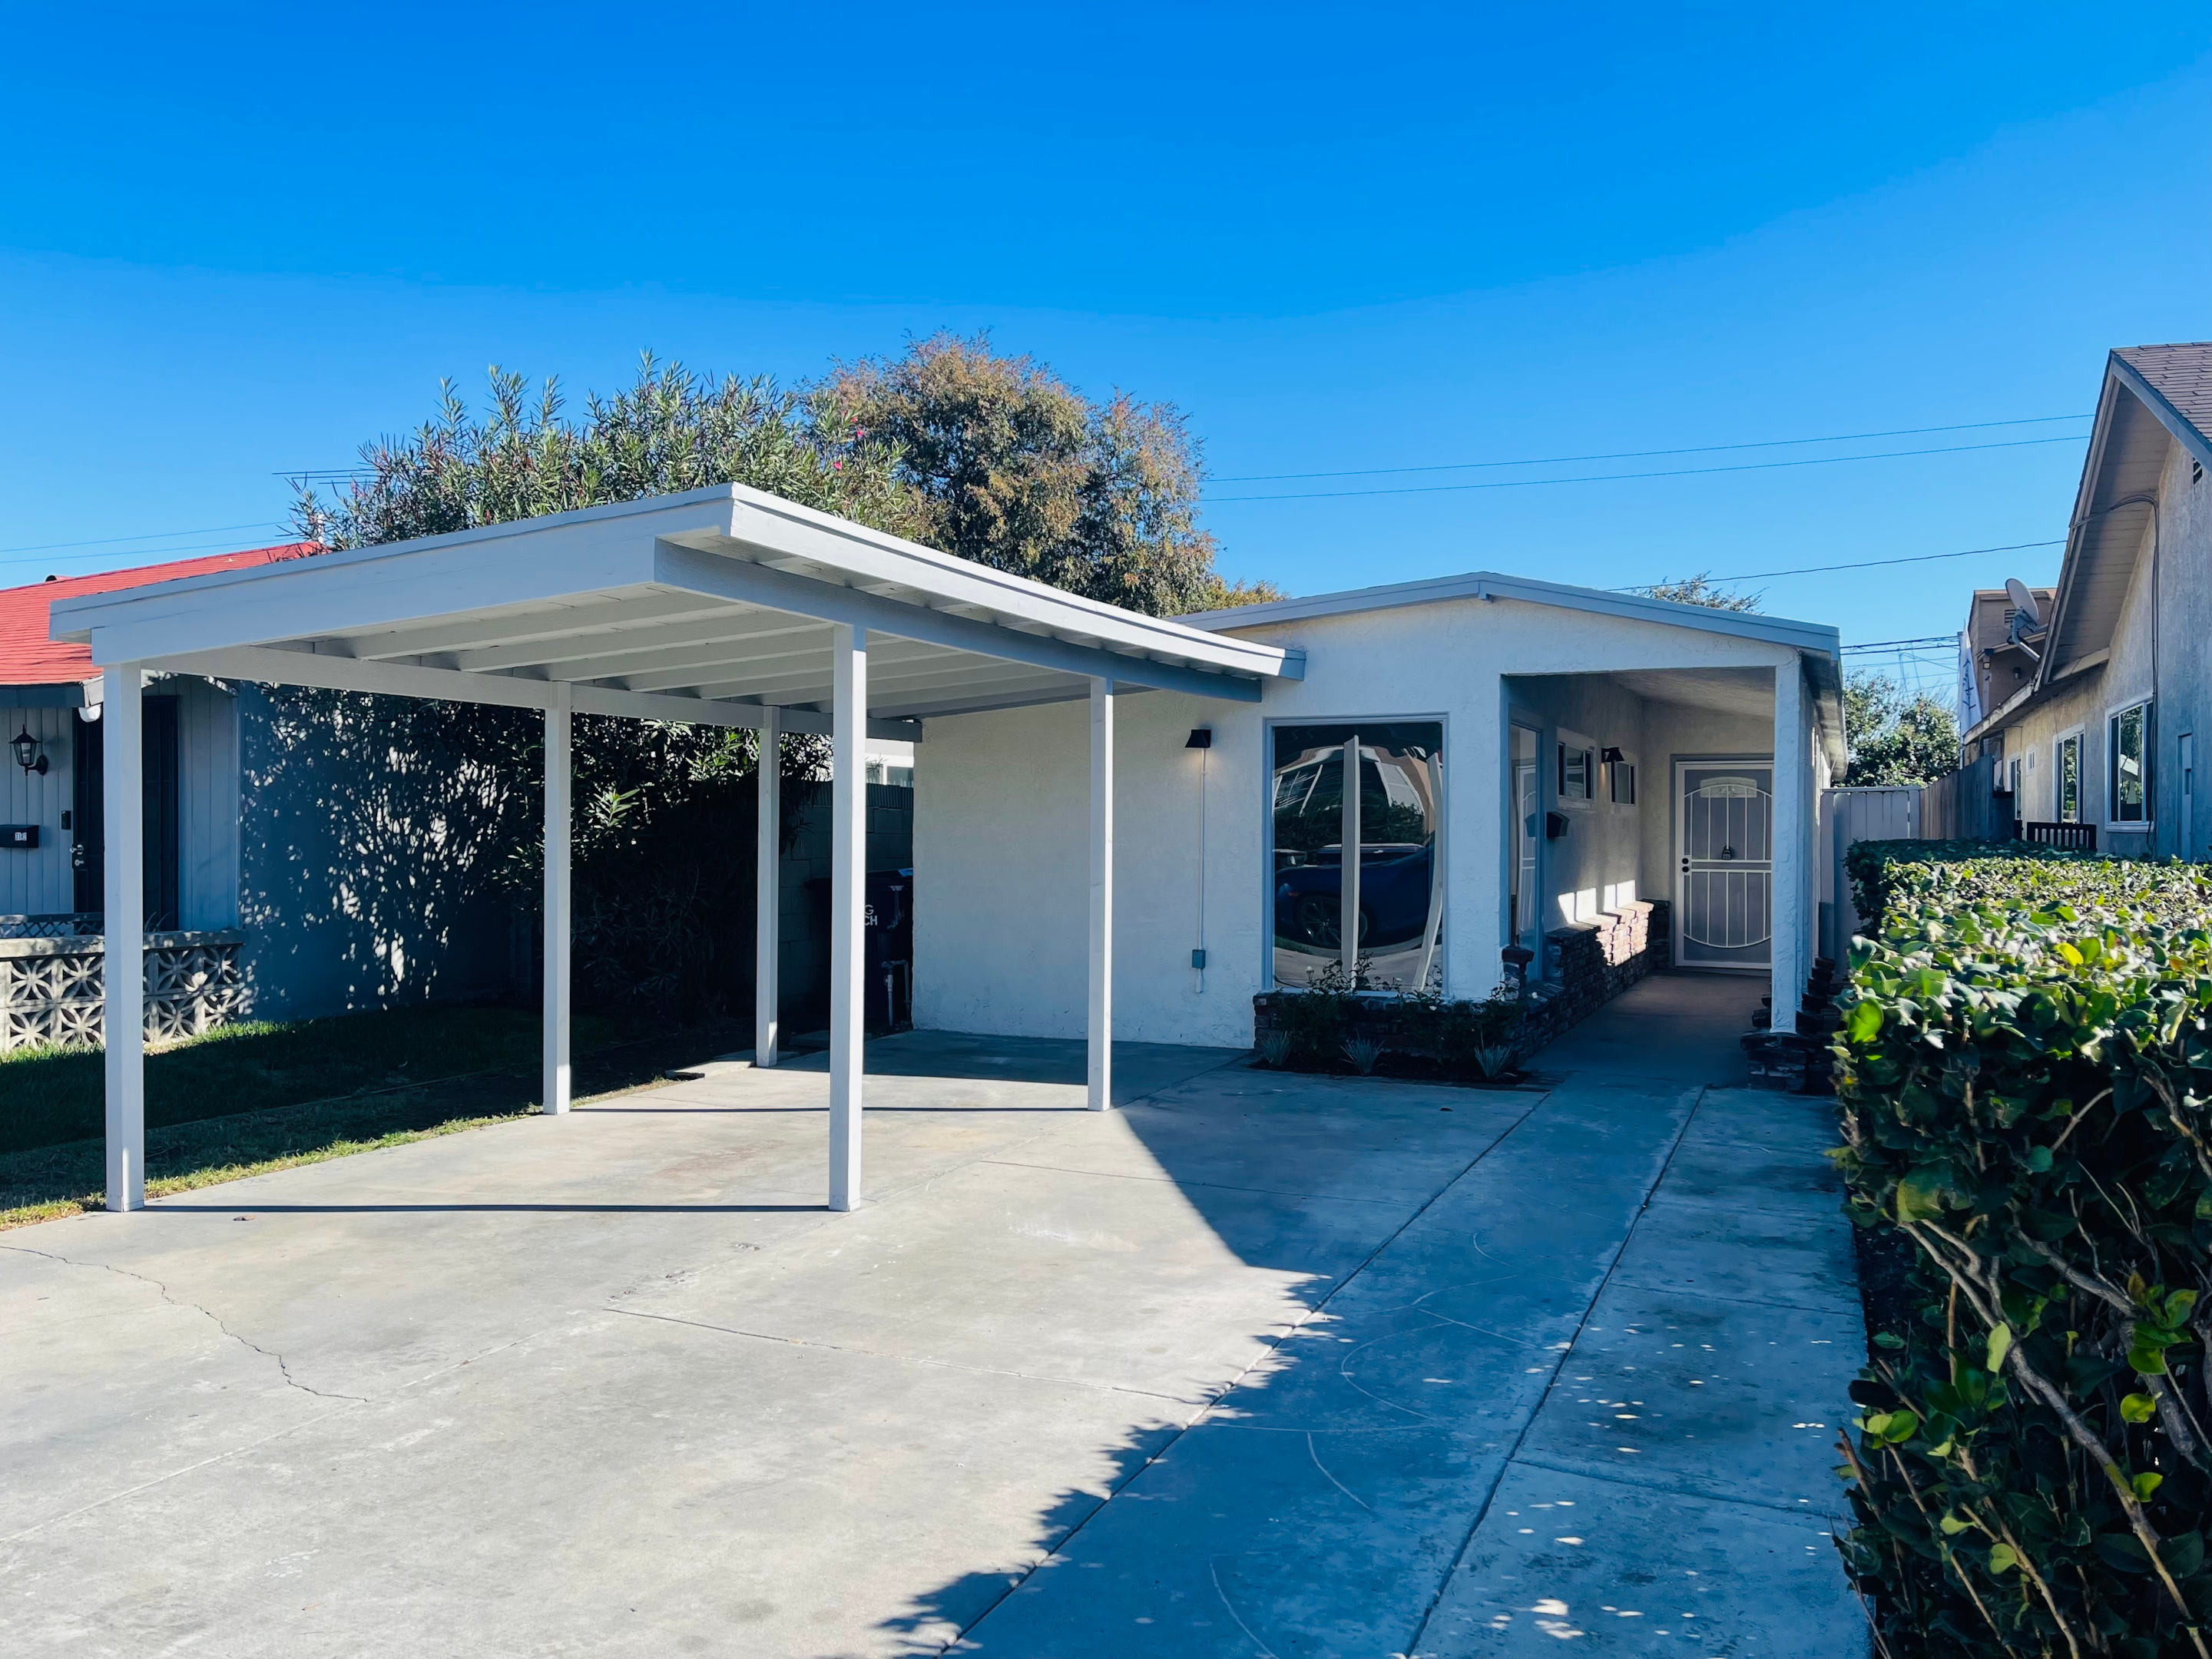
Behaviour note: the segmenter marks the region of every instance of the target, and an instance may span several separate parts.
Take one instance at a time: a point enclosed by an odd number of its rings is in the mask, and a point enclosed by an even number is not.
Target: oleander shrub
[[[2212,878],[2195,866],[1904,842],[1861,846],[1850,863],[1875,937],[1855,941],[1835,1048],[1848,1210],[1859,1226],[1899,1232],[1915,1247],[1913,1316],[1875,1335],[1872,1362],[1852,1392],[1863,1410],[1843,1443],[1855,1524],[1839,1543],[1887,1655],[1981,1659],[2006,1656],[2207,1656],[2212,1606],[2205,1543],[2212,1502],[2212,1413],[2205,1363],[2212,1309]]]

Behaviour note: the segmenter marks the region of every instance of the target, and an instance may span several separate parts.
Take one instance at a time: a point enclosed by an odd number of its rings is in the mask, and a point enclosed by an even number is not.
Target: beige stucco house
[[[1968,626],[1983,704],[1962,738],[1968,766],[1988,765],[1991,787],[2010,794],[2013,814],[2032,839],[2070,842],[2127,855],[2204,857],[2212,848],[2212,822],[2197,808],[2194,773],[2197,731],[2212,731],[2212,342],[2124,348],[2111,352],[2057,586],[2033,594],[2033,611],[1985,647],[1990,607],[1978,593]]]

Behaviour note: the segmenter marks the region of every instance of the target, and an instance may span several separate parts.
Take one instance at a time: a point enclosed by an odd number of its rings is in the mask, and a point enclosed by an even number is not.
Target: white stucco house
[[[2110,353],[2056,591],[2028,590],[2027,608],[2008,603],[1995,639],[1977,639],[1971,617],[1962,682],[1972,677],[1979,705],[1963,735],[1966,758],[2029,838],[2135,856],[2203,858],[2212,852],[2212,817],[2198,810],[2194,788],[2196,726],[2212,721],[2212,342],[2123,348]]]
[[[111,756],[138,752],[146,676],[179,673],[490,703],[541,711],[545,723],[545,1109],[568,1103],[569,732],[574,711],[833,735],[830,1203],[849,1208],[860,1184],[866,755],[869,738],[920,743],[915,769],[915,1022],[957,1030],[1087,1037],[1091,1104],[1109,1103],[1112,1037],[1241,1046],[1251,1041],[1254,997],[1351,954],[1387,977],[1480,998],[1498,983],[1505,949],[1662,897],[1673,903],[1677,966],[1771,977],[1778,1006],[1794,1007],[1815,947],[1816,793],[1843,766],[1837,633],[1823,627],[1481,573],[1165,621],[1073,596],[733,485],[58,603],[55,635],[85,645],[101,672]],[[108,1048],[110,1205],[140,1202],[143,1063],[128,1039]],[[136,908],[141,835],[134,791],[111,786],[106,801],[109,912]],[[776,984],[777,872],[761,870],[758,983]],[[758,1063],[777,1059],[774,1001],[759,1009]],[[109,973],[111,1007],[136,994],[135,975]]]

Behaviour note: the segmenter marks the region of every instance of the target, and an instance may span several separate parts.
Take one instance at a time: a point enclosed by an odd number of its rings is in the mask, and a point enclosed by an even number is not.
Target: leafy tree
[[[994,354],[987,338],[941,334],[911,343],[902,356],[839,364],[813,394],[819,431],[890,467],[908,491],[921,526],[916,538],[975,562],[1095,599],[1163,617],[1282,598],[1270,584],[1231,585],[1214,570],[1215,539],[1196,526],[1202,470],[1200,446],[1173,405],[1141,403],[1118,391],[1103,403],[1090,400],[1030,357]]]
[[[1707,573],[1700,572],[1679,580],[1657,582],[1636,590],[1644,596],[1671,602],[1696,605],[1728,611],[1751,612],[1760,610],[1764,593],[1750,593],[1720,587],[1711,581]]]
[[[363,444],[356,474],[331,488],[301,482],[294,516],[300,537],[333,550],[380,544],[733,482],[908,536],[923,527],[910,492],[893,471],[894,455],[883,447],[821,443],[803,392],[781,389],[766,378],[709,380],[644,355],[635,384],[611,397],[587,396],[581,422],[564,419],[565,398],[557,378],[549,377],[533,397],[522,376],[492,368],[489,411],[475,416],[450,380],[441,381],[437,414],[409,435]]]
[[[1849,763],[1846,781],[1855,786],[1921,785],[1956,769],[1960,763],[1959,733],[1953,709],[1924,690],[1909,696],[1896,678],[1863,672],[1848,676],[1843,692]]]

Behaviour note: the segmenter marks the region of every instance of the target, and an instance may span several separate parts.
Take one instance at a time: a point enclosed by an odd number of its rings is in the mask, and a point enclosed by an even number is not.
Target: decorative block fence
[[[103,919],[96,915],[0,917],[0,1052],[36,1043],[98,1045],[103,1041],[104,939],[98,932]],[[234,930],[151,933],[144,935],[145,1033],[149,1040],[167,1040],[199,1034],[228,1023],[237,1016],[244,991],[237,956],[246,937]]]

